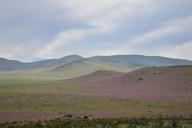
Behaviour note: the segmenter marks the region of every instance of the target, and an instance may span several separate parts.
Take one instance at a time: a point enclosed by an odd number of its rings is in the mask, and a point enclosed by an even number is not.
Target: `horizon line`
[[[28,63],[39,62],[49,60],[57,60],[65,58],[65,57],[76,56],[83,57],[81,58],[87,59],[95,57],[103,57],[118,56],[137,56],[152,57],[161,57],[171,59],[184,60],[188,61],[192,61],[192,60],[183,58],[171,57],[162,56],[158,55],[152,55],[136,54],[120,54],[104,55],[98,55],[90,56],[86,57],[81,55],[75,54],[68,54],[70,55],[66,55],[62,57],[44,58],[39,58],[39,60],[33,60],[27,61],[16,59],[11,59],[4,57],[0,57],[0,59],[4,59],[10,61],[17,61],[23,63]]]

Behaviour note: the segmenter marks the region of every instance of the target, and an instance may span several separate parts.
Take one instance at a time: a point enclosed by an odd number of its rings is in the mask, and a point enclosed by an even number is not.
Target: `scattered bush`
[[[153,119],[154,118],[147,118],[143,117],[138,119],[136,118],[123,118],[125,117],[119,118],[89,118],[77,117],[69,118],[63,117],[61,118],[57,118],[53,120],[49,120],[33,122],[18,122],[6,123],[0,124],[0,128],[192,128],[192,120],[191,118],[187,119],[182,117],[176,118],[177,117],[169,118],[165,118],[161,117]]]

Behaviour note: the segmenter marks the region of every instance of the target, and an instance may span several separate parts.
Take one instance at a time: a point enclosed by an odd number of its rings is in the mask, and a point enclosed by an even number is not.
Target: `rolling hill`
[[[60,79],[65,78],[65,79],[75,77],[81,76],[92,73],[99,70],[106,70],[118,72],[128,72],[139,69],[145,67],[156,66],[154,67],[163,66],[184,65],[192,65],[192,61],[179,59],[168,58],[156,56],[152,56],[132,55],[127,55],[105,56],[97,56],[88,58],[84,58],[80,56],[76,55],[72,55],[57,59],[51,59],[34,62],[30,62],[26,63],[14,60],[0,59],[0,73],[3,74],[10,74],[19,76],[24,77],[24,76],[35,77]]]
[[[160,100],[173,100],[190,101],[192,98],[192,94],[191,96],[192,90],[192,66],[173,66],[171,67],[152,67],[140,69],[132,72],[126,73],[122,73],[107,71],[98,71],[88,75],[80,77],[67,80],[68,83],[84,86],[90,91],[86,92],[92,95],[107,96],[111,96],[115,97],[133,99],[143,99],[147,100],[151,99]]]
[[[70,63],[71,62],[78,61],[84,59],[83,57],[76,55],[69,55],[71,56],[67,56],[59,59],[51,59],[45,60],[34,62],[22,62],[15,60],[10,60],[2,58],[0,58],[0,71],[10,71],[27,70],[39,68],[43,68],[50,67],[62,64]]]
[[[137,68],[133,69],[133,65],[129,65],[129,67],[125,64],[120,63],[89,58],[71,62],[67,62],[66,64],[59,63],[58,65],[52,64],[35,68],[20,71],[12,73],[2,74],[0,76],[0,122],[12,121],[35,120],[48,119],[62,116],[66,114],[83,115],[92,115],[95,117],[120,117],[125,116],[132,117],[134,116],[139,117],[146,116],[153,117],[161,115],[168,116],[190,116],[192,109],[192,101],[191,103],[192,95],[192,66],[153,67]],[[128,70],[131,72],[124,72]]]
[[[9,71],[16,70],[20,70],[25,68],[25,63],[20,62],[15,60],[9,60],[4,58],[0,58],[0,71]]]
[[[92,57],[98,60],[103,60],[107,61],[123,63],[128,64],[138,64],[148,66],[167,66],[184,65],[192,65],[192,61],[181,59],[177,59],[164,57],[158,56],[151,56],[135,55],[116,55],[112,56],[98,56]]]

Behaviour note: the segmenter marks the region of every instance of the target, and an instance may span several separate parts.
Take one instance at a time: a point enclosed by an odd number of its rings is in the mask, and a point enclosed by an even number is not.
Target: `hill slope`
[[[192,66],[174,66],[176,67],[146,68],[141,69],[127,73],[121,73],[117,72],[100,70],[90,74],[76,78],[66,80],[62,77],[58,80],[48,79],[39,81],[36,77],[41,77],[40,73],[39,75],[32,79],[27,79],[26,73],[21,79],[13,79],[11,74],[8,77],[0,76],[0,121],[31,120],[36,120],[48,118],[52,116],[63,116],[63,114],[92,115],[98,117],[109,117],[116,116],[120,117],[127,116],[132,117],[134,116],[139,117],[146,116],[153,117],[161,115],[166,116],[190,116],[192,109]],[[58,69],[59,70],[63,69],[62,67]]]
[[[84,60],[88,60],[88,61],[92,60],[103,61],[113,63],[128,64],[129,66],[131,65],[136,67],[139,66],[164,66],[183,65],[192,65],[192,61],[180,59],[176,59],[163,57],[157,56],[152,56],[134,55],[123,55],[105,56],[97,56],[88,58],[84,58],[80,56],[76,55],[72,55],[57,59],[51,59],[34,62],[30,62],[26,63],[14,60],[10,60],[2,58],[0,58],[0,71],[4,71],[9,70],[7,71],[14,70],[28,69],[35,68],[48,67],[52,66],[54,67],[66,64],[71,62],[75,62]]]
[[[79,85],[84,86],[86,86],[90,95],[100,95],[106,96],[121,97],[131,99],[146,99],[171,100],[175,99],[176,100],[191,100],[192,98],[192,66],[176,66],[172,67],[168,67],[154,68],[156,67],[142,69],[128,73],[112,73],[107,71],[104,73],[104,71],[100,72],[98,72],[88,75],[68,80],[68,82]],[[102,74],[106,74],[107,75],[102,75],[98,78],[98,74]]]
[[[7,71],[16,70],[20,70],[24,68],[25,68],[25,64],[21,62],[14,60],[10,60],[2,58],[0,58],[0,71]]]
[[[119,62],[127,64],[129,63],[130,64],[138,64],[148,66],[167,66],[184,65],[192,65],[192,61],[181,59],[177,59],[164,57],[158,56],[151,56],[135,55],[116,55],[112,56],[98,56],[92,57],[98,60],[102,60],[114,62]]]
[[[34,62],[22,62],[14,60],[10,60],[2,58],[0,58],[0,71],[13,71],[18,70],[16,71],[21,70],[29,70],[39,68],[45,68],[54,66],[62,64],[64,64],[76,61],[83,60],[84,58],[80,56],[76,55],[69,55],[71,56],[67,56],[59,59],[51,59],[45,60]]]
[[[65,63],[57,64],[59,65],[49,66],[51,65],[46,66],[42,66],[37,68],[33,68],[25,70],[16,71],[12,72],[2,72],[0,76],[12,77],[13,78],[14,76],[14,79],[25,79],[26,77],[32,79],[47,79],[51,80],[66,79],[77,77],[89,74],[95,72],[99,70],[107,70],[117,72],[129,72],[135,70],[139,68],[143,68],[140,66],[136,66],[125,64],[109,62],[100,60],[87,59],[85,60],[77,61]]]
[[[192,65],[192,61],[177,59],[168,58],[155,56],[130,55],[126,55],[106,56],[99,56],[87,58],[84,58],[80,56],[76,55],[70,55],[72,56],[68,56],[58,59],[51,59],[34,62],[25,63],[13,60],[1,59],[0,60],[0,74],[6,73],[4,74],[6,74],[11,72],[12,76],[16,75],[17,76],[21,76],[21,78],[26,76],[35,78],[39,78],[58,79],[69,78],[81,76],[92,73],[99,70],[108,70],[118,72],[128,72],[139,69],[144,67],[155,66],[162,66],[183,65]]]

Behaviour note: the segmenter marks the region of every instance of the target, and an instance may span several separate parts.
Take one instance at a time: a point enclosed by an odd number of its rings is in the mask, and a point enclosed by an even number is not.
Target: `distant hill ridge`
[[[99,70],[106,70],[118,72],[127,72],[135,70],[141,68],[155,66],[153,67],[166,66],[187,65],[192,65],[192,61],[189,60],[179,59],[170,58],[158,56],[154,56],[134,55],[124,55],[102,56],[97,56],[86,58],[82,57],[78,55],[69,55],[71,56],[66,56],[62,58],[56,59],[49,59],[33,62],[22,62],[15,60],[9,60],[4,58],[0,58],[0,72],[21,71],[31,71],[35,70],[36,71],[38,70],[42,72],[42,71],[48,73],[53,72],[56,74],[64,74],[69,77],[73,76],[75,77],[88,74]]]
[[[27,69],[38,68],[52,66],[62,64],[69,63],[74,61],[78,61],[84,59],[83,57],[76,55],[69,55],[71,56],[62,57],[64,58],[54,59],[49,59],[33,62],[23,62],[15,60],[9,60],[4,58],[0,58],[0,71],[7,71],[18,70]]]
[[[157,56],[152,56],[136,55],[115,55],[113,56],[96,56],[92,58],[94,58],[102,60],[117,62],[127,63],[140,64],[146,65],[149,66],[166,66],[183,65],[191,65],[192,63],[192,61],[183,59],[178,59],[165,57]]]

